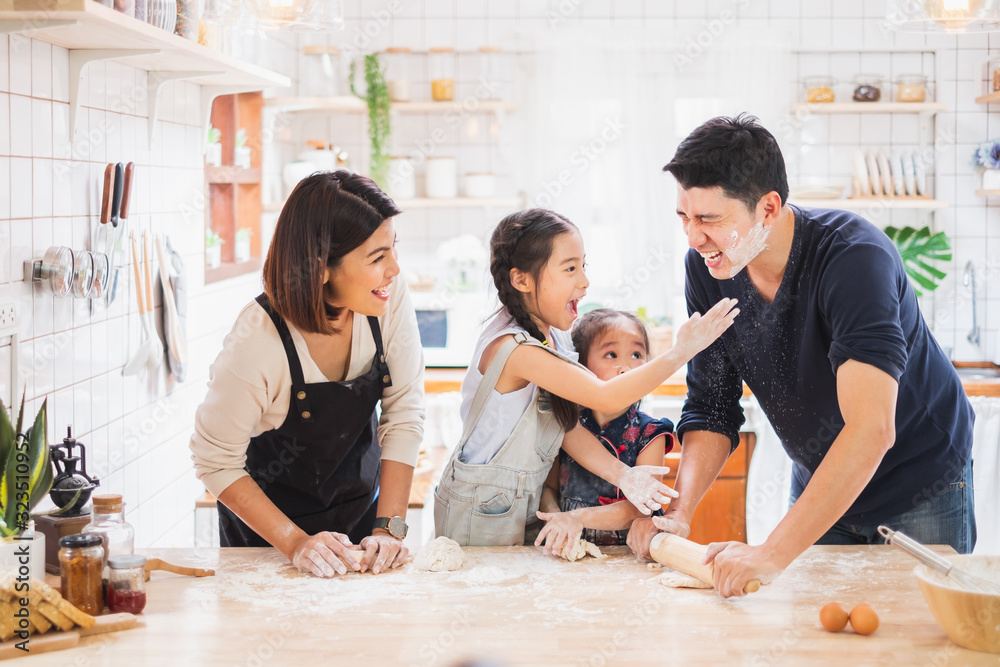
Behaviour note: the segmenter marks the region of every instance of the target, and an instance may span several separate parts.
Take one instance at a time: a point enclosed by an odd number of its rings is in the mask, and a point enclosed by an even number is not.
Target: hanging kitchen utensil
[[[94,255],[89,251],[85,250],[81,250],[74,253],[73,267],[73,277],[71,287],[71,295],[77,298],[86,298],[92,288],[94,272]]]
[[[169,327],[164,322],[164,331],[167,338],[167,366],[177,382],[183,382],[186,377],[186,364],[181,362],[173,351],[174,345],[170,336],[176,335],[180,346],[186,347],[185,321],[187,312],[186,289],[186,280],[183,260],[180,254],[172,247],[169,237],[163,236],[164,253],[168,263],[168,274],[172,295],[175,306],[173,310],[176,315],[175,320],[176,324]],[[164,309],[164,319],[168,311]]]
[[[155,238],[163,305],[163,314],[162,319],[164,335],[168,352],[168,358],[172,355],[183,364],[187,358],[186,342],[180,328],[179,317],[168,271],[167,255],[162,238],[158,234]]]
[[[149,370],[153,371],[161,364],[164,353],[164,348],[157,331],[154,318],[155,308],[153,299],[149,240],[147,232],[144,230],[142,239],[143,245],[143,254],[145,281],[146,307],[146,314],[149,330],[149,349],[147,363]]]
[[[125,240],[128,234],[128,226],[127,221],[129,214],[134,175],[134,162],[129,162],[124,169],[123,186],[119,211],[119,221],[117,227],[114,231],[114,238],[113,247],[109,253],[109,260],[111,268],[110,285],[107,291],[107,304],[112,303],[116,297],[119,278],[120,267],[127,261],[125,257]]]
[[[64,246],[51,246],[45,253],[41,260],[26,260],[23,265],[24,273],[24,281],[29,282],[40,282],[43,289],[52,293],[57,296],[67,296],[70,292],[73,283],[74,273],[74,257],[71,249]]]
[[[93,252],[94,269],[93,274],[93,278],[87,296],[90,299],[95,301],[104,298],[107,293],[111,274],[110,263],[107,255],[103,252]]]
[[[148,322],[145,316],[143,293],[143,284],[139,262],[140,255],[137,250],[134,233],[130,238],[132,251],[132,261],[135,283],[135,291],[141,327],[141,341],[132,357],[123,368],[122,375],[127,376],[136,374],[146,364],[149,357],[149,342]]]
[[[112,256],[119,220],[124,183],[124,168],[121,163],[117,163],[114,168],[113,192],[111,201],[110,218],[111,228],[108,229],[108,233],[106,241],[106,247],[102,250],[110,257]]]

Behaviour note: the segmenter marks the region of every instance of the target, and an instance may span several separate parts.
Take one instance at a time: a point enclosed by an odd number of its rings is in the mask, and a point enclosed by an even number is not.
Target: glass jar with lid
[[[146,558],[141,555],[130,554],[126,555],[111,556],[108,560],[110,571],[107,589],[107,607],[113,613],[125,612],[133,614],[138,614],[142,612],[146,603],[146,595],[144,582]]]
[[[835,95],[834,90],[835,80],[832,76],[824,75],[805,76],[803,80],[805,91],[805,101],[808,103],[831,103],[835,101]]]
[[[76,534],[59,538],[59,555],[62,597],[82,611],[91,615],[100,614],[104,608],[103,580],[104,552],[101,535],[93,534]]]
[[[493,46],[484,46],[479,48],[480,66],[480,77],[486,93],[485,99],[492,99],[496,100],[505,99],[510,96],[510,85],[512,78],[510,68],[510,54],[504,52],[501,47]]]
[[[132,554],[134,546],[134,531],[132,527],[124,518],[124,505],[121,495],[113,494],[92,496],[93,505],[91,523],[84,527],[82,533],[87,534],[93,534],[102,538],[104,550],[104,567],[103,576],[106,581],[109,574],[107,560],[110,556]]]
[[[322,45],[308,45],[303,47],[303,53],[299,77],[299,85],[300,95],[311,97],[334,97],[341,94],[341,85],[342,75],[340,55],[340,51],[336,46]]]
[[[411,50],[407,47],[391,47],[386,50],[386,78],[388,93],[392,102],[411,102],[411,94],[409,70],[411,55]]]
[[[881,92],[883,84],[883,79],[881,75],[873,74],[858,74],[853,78],[854,90],[852,98],[854,102],[878,102],[881,98]]]
[[[913,102],[917,103],[926,101],[926,91],[927,77],[922,74],[904,74],[899,76],[897,80],[896,99],[897,102]]]
[[[429,66],[431,82],[431,96],[434,101],[452,101],[454,97],[455,59],[454,49],[450,47],[435,47],[430,49],[429,58]]]

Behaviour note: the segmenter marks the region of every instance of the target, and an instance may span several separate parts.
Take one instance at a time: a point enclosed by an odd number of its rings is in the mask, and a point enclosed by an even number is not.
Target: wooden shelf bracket
[[[149,145],[153,145],[154,128],[158,115],[158,94],[162,85],[170,81],[188,79],[197,77],[221,75],[226,72],[182,71],[147,71],[147,94],[148,128]]]
[[[211,120],[212,106],[216,97],[227,95],[232,95],[260,91],[261,86],[238,86],[234,85],[224,86],[215,86],[203,85],[201,88],[201,94],[202,126],[203,128],[202,137],[206,138]],[[202,142],[202,149],[203,155],[207,150],[207,140]]]
[[[132,56],[155,55],[162,52],[158,50],[126,49],[70,49],[69,54],[69,135],[72,141],[75,136],[77,112],[79,108],[79,87],[82,77],[84,68],[91,62],[105,60],[113,60]]]

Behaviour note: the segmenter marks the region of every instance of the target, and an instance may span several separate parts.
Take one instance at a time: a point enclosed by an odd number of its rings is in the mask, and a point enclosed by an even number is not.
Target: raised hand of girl
[[[574,543],[579,540],[584,527],[581,520],[571,512],[558,512],[548,513],[539,511],[535,514],[542,520],[547,522],[540,532],[535,541],[535,546],[544,546],[543,553],[557,555],[561,553],[565,547]]]
[[[724,298],[704,314],[694,313],[688,321],[681,325],[677,332],[674,350],[681,354],[684,358],[689,359],[712,344],[724,331],[730,327],[740,311],[736,306],[737,299]]]
[[[671,498],[678,498],[678,493],[673,489],[662,482],[661,477],[669,472],[670,467],[647,466],[643,465],[629,468],[623,471],[617,483],[618,488],[632,504],[644,514],[648,515],[657,510],[664,504],[669,503]]]

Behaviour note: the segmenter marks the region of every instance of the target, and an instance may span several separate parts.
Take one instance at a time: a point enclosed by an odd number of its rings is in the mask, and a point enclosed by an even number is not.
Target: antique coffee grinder
[[[72,436],[72,426],[67,428],[67,436],[61,445],[50,445],[50,454],[56,473],[50,493],[50,498],[57,507],[66,509],[58,514],[65,517],[80,516],[94,489],[99,485],[99,480],[91,478],[86,472],[86,447]],[[73,447],[79,447],[82,456],[74,456]],[[70,507],[65,506],[72,503]]]
[[[99,484],[99,480],[88,475],[86,471],[86,447],[72,436],[72,428],[67,426],[67,436],[61,444],[50,445],[50,456],[54,469],[55,476],[49,495],[53,503],[59,508],[66,508],[63,512],[39,516],[35,519],[36,529],[46,535],[46,571],[53,574],[59,574],[58,545],[59,537],[80,533],[85,525],[90,523],[91,516],[89,509],[83,510],[93,491]],[[76,456],[74,450],[78,446],[80,450],[80,456]]]

